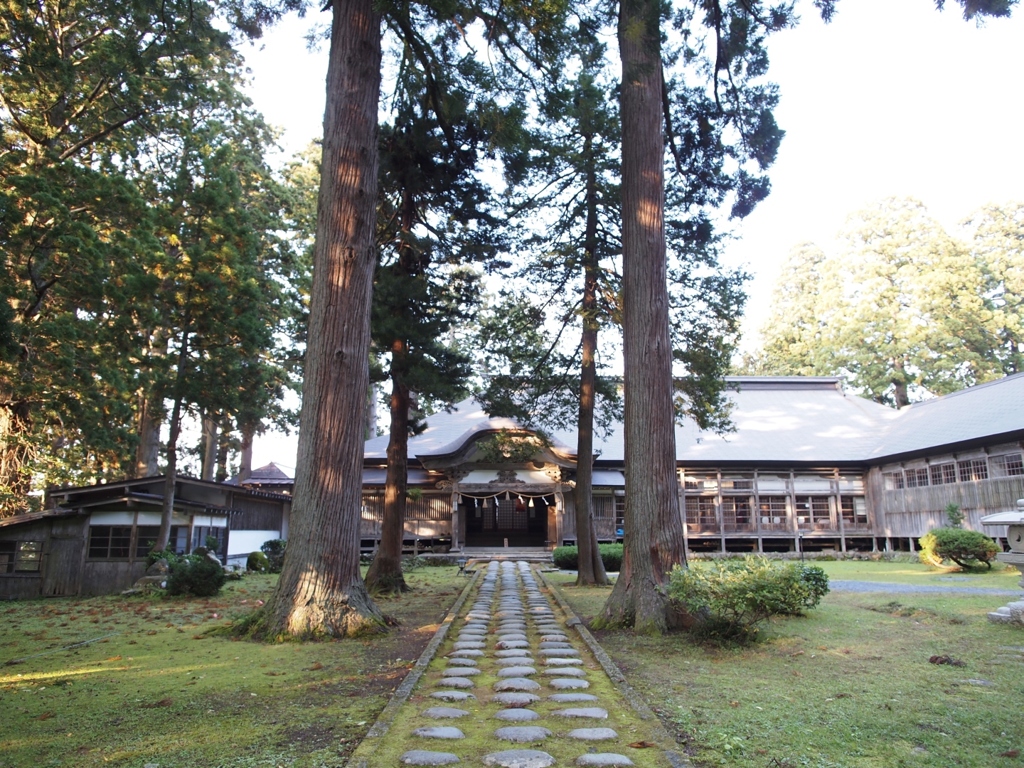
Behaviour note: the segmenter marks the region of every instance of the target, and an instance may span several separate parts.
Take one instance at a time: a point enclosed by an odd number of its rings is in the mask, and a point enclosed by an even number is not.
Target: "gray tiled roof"
[[[833,464],[873,462],[885,457],[1024,429],[1024,373],[910,406],[898,411],[843,391],[839,379],[826,377],[730,377],[733,431],[722,435],[700,431],[691,420],[676,428],[676,450],[678,462],[700,464],[783,462]],[[471,399],[458,403],[451,411],[429,417],[427,431],[409,441],[410,456],[450,453],[480,430],[518,427],[511,419],[489,418],[477,402]],[[600,461],[620,462],[624,460],[622,424],[616,424],[609,435],[595,437],[595,450]],[[387,435],[366,442],[365,458],[386,459]],[[552,436],[556,443],[575,448],[575,434],[557,431]]]

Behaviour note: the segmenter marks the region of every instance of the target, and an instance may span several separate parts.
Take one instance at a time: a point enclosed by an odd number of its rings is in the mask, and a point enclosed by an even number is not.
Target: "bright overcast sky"
[[[782,260],[794,245],[810,240],[827,247],[850,213],[885,197],[904,194],[918,198],[948,227],[985,203],[1024,199],[1024,142],[1021,129],[1024,64],[1024,7],[1012,19],[990,19],[982,26],[963,21],[957,1],[948,0],[945,12],[937,12],[933,0],[839,0],[837,16],[829,26],[820,22],[809,2],[798,4],[804,18],[797,28],[775,35],[770,43],[771,79],[780,85],[781,101],[775,116],[787,133],[771,173],[772,193],[738,229],[741,239],[729,246],[726,257],[729,264],[742,265],[753,275],[745,331],[749,347],[768,310],[770,294]],[[302,43],[306,28],[327,16],[313,12],[304,21],[291,16],[250,49],[244,51],[253,76],[251,92],[256,106],[270,123],[284,129],[282,143],[289,156],[321,133],[327,48],[309,53]],[[254,466],[274,460],[294,465],[294,450],[257,443]]]

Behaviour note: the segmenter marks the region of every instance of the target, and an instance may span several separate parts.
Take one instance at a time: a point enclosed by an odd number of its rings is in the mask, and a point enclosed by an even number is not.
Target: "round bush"
[[[260,549],[266,556],[269,562],[268,569],[270,573],[280,573],[283,566],[287,541],[280,539],[268,540],[261,545]]]
[[[599,550],[605,570],[609,572],[620,572],[623,556],[623,544],[599,544]],[[552,553],[553,562],[556,567],[567,570],[576,570],[578,566],[578,546],[564,546],[555,548]]]
[[[247,558],[246,567],[247,571],[260,572],[265,572],[269,570],[269,561],[266,555],[260,551],[254,551],[249,554]]]
[[[191,595],[199,597],[204,597],[216,595],[225,583],[226,578],[223,567],[203,554],[193,553],[171,564],[171,572],[167,582],[167,593],[173,595]]]
[[[780,566],[762,557],[749,557],[742,561],[710,561],[694,562],[687,568],[677,568],[672,572],[668,589],[669,596],[684,612],[698,619],[691,631],[700,639],[721,643],[750,643],[757,638],[761,623],[774,616],[802,615],[806,609],[815,607],[828,591],[828,577],[820,567],[792,563]]]

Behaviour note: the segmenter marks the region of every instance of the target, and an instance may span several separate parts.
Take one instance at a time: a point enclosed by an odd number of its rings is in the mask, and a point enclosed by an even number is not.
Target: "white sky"
[[[850,213],[892,194],[918,197],[940,221],[950,227],[983,204],[1024,199],[1024,145],[1021,128],[1024,63],[1024,8],[1018,8],[1013,18],[988,20],[982,27],[963,21],[957,0],[948,0],[945,12],[936,12],[933,0],[840,0],[835,21],[825,26],[807,1],[799,5],[804,20],[794,29],[775,35],[770,43],[771,79],[780,86],[781,102],[774,115],[787,134],[771,172],[772,194],[738,228],[739,240],[728,246],[726,262],[745,266],[751,275],[744,347],[757,346],[756,332],[768,311],[771,290],[784,257],[794,245],[811,239],[826,248]],[[288,157],[322,133],[327,48],[312,53],[305,48],[304,33],[314,23],[323,23],[327,15],[312,13],[305,19],[289,17],[245,53],[254,80],[249,93],[267,121],[284,129],[282,144]],[[272,461],[295,466],[295,440],[268,436],[256,440],[254,467]]]

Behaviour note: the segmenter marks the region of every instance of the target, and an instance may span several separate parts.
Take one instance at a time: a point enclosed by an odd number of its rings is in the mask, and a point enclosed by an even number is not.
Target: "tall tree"
[[[341,0],[333,3],[320,186],[296,476],[288,552],[278,585],[253,629],[262,636],[343,637],[383,627],[383,617],[364,587],[359,568],[359,524],[364,411],[369,380],[368,367],[371,295],[376,259],[375,233],[378,178],[378,109],[381,75],[381,15],[371,0]]]
[[[118,476],[132,464],[136,380],[131,360],[138,359],[137,339],[125,327],[133,292],[144,297],[151,281],[141,266],[155,247],[147,203],[123,170],[143,136],[155,135],[183,99],[201,89],[207,73],[224,67],[231,55],[227,35],[214,27],[209,5],[189,2],[86,3],[41,1],[32,3],[6,2],[0,11],[0,203],[3,305],[7,311],[0,361],[0,493],[10,501],[8,511],[23,505],[32,476],[48,483]]]
[[[795,251],[776,289],[779,299],[763,333],[765,341],[762,364],[768,372],[846,376],[851,386],[879,402],[902,406],[923,395],[947,393],[1012,371],[1015,327],[1014,308],[1020,301],[1013,284],[1014,262],[1020,263],[1020,250],[1015,251],[1012,219],[999,216],[995,207],[978,214],[973,221],[974,240],[961,239],[946,232],[918,201],[891,198],[852,217],[844,233],[842,250],[829,257],[811,245]]]

